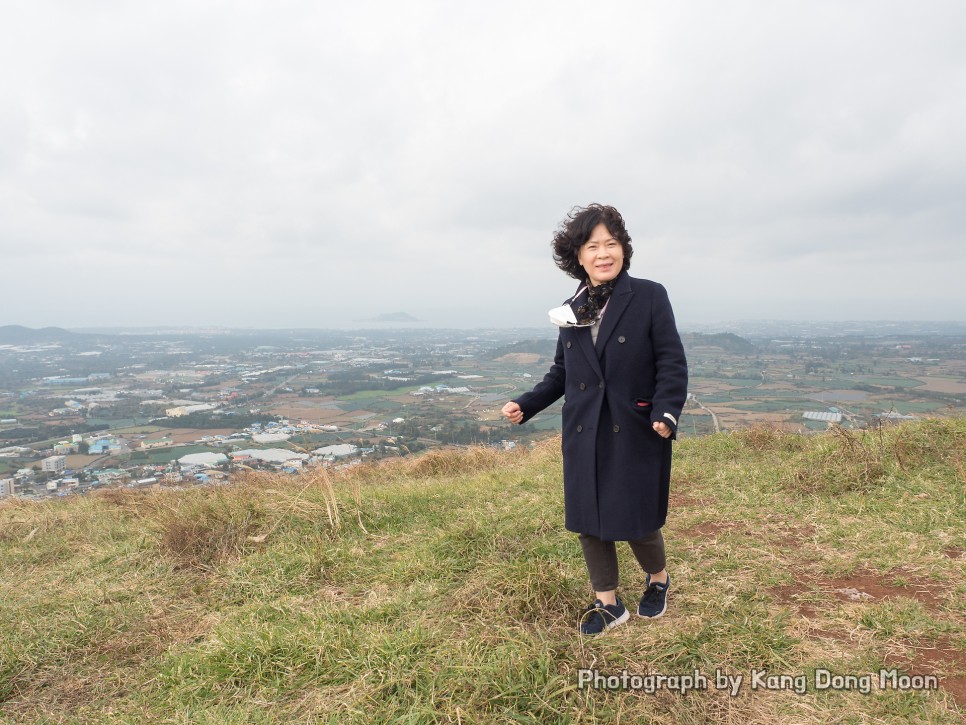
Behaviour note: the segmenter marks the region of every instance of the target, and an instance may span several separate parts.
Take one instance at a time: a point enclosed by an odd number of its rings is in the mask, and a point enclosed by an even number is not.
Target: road
[[[717,415],[709,408],[704,405],[692,394],[690,394],[691,400],[700,408],[710,414],[712,418],[714,431],[716,434],[721,432],[719,421]]]

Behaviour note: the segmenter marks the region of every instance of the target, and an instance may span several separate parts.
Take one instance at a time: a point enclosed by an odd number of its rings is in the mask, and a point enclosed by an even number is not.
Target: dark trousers
[[[605,541],[587,534],[580,534],[579,536],[591,582],[595,591],[602,592],[614,590],[618,587],[618,561],[615,542]],[[628,542],[639,564],[646,573],[654,574],[663,570],[666,566],[665,547],[662,531],[659,529],[638,540]]]

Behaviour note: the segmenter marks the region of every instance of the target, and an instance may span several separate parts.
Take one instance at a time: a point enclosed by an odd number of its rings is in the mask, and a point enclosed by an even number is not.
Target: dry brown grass
[[[158,497],[154,520],[160,530],[159,543],[161,550],[187,566],[205,570],[250,548],[249,537],[257,535],[264,526],[267,512],[257,496],[241,487],[206,489],[203,495]]]
[[[53,531],[57,531],[71,522],[72,513],[63,500],[30,501],[15,498],[4,501],[0,506],[0,542],[29,541]]]
[[[189,490],[167,497],[163,492],[147,499],[152,511],[138,510],[158,529],[161,549],[186,565],[203,570],[251,550],[277,534],[281,528],[305,525],[335,533],[341,528],[345,510],[350,510],[362,528],[361,513],[362,497],[357,483],[350,482],[344,488],[352,501],[338,501],[333,480],[324,468],[314,468],[295,476],[258,472],[247,472],[235,478],[232,485]]]
[[[854,431],[835,425],[815,444],[807,446],[786,469],[782,482],[791,489],[809,493],[835,494],[850,491],[871,491],[890,476],[916,469],[927,469],[936,465],[948,466],[962,471],[965,463],[962,452],[966,449],[966,435],[949,426],[943,420],[936,419],[905,426]]]
[[[818,444],[810,446],[787,467],[781,481],[791,489],[810,494],[833,494],[854,491],[869,490],[882,480],[887,472],[888,454],[882,436],[876,432],[848,430],[839,426],[832,426],[827,437],[823,438]]]
[[[416,456],[385,460],[338,471],[334,475],[335,480],[341,482],[373,483],[433,478],[446,478],[510,467],[529,459],[533,455],[552,455],[553,449],[559,449],[560,439],[556,437],[542,441],[531,448],[520,446],[508,453],[500,450],[481,446],[462,449],[437,449]]]
[[[770,453],[785,451],[800,451],[807,445],[807,440],[799,434],[789,432],[777,424],[757,424],[748,429],[732,432],[731,435],[741,443],[743,450],[750,449],[757,452],[766,451]]]
[[[966,462],[964,455],[966,448],[966,433],[954,429],[937,419],[931,419],[920,422],[915,426],[904,427],[901,434],[893,433],[892,450],[898,464],[902,470],[936,464],[943,464],[961,468]]]

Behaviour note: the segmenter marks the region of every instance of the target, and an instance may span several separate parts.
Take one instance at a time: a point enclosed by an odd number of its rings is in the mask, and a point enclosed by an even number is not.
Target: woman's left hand
[[[501,411],[502,415],[508,419],[512,424],[521,424],[524,415],[519,405],[514,401],[510,401],[504,405]]]
[[[666,439],[670,437],[673,432],[671,428],[666,424],[660,421],[656,421],[652,423],[652,428],[661,436]]]

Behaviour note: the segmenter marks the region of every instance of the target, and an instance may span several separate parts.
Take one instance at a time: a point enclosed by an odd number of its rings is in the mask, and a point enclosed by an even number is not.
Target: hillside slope
[[[877,433],[834,432],[807,438],[761,430],[681,441],[677,445],[667,537],[673,585],[665,618],[632,621],[599,639],[583,642],[576,633],[577,614],[591,597],[576,536],[564,531],[558,440],[519,454],[478,450],[432,454],[328,480],[319,470],[300,478],[248,477],[228,487],[142,494],[125,492],[40,503],[0,502],[0,717],[9,722],[203,721],[208,722],[710,722],[955,722],[966,713],[966,419],[924,421]],[[626,670],[637,690],[580,688],[581,667],[613,677]],[[626,547],[620,547],[625,598],[635,602],[644,583]],[[716,687],[716,675],[743,677],[736,696]],[[679,692],[695,672],[707,679],[706,689]],[[902,691],[895,686],[935,684],[939,688]],[[879,670],[896,673],[880,690]]]

